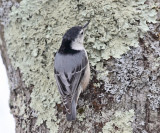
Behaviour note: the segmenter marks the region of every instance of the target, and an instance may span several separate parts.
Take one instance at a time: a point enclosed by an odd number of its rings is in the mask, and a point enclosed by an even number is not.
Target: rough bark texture
[[[36,119],[32,117],[31,112],[33,112],[29,106],[30,102],[30,97],[32,90],[32,86],[30,87],[26,87],[26,86],[22,80],[21,74],[18,68],[16,71],[13,67],[12,68],[11,62],[7,54],[6,44],[5,44],[3,31],[3,27],[1,24],[0,27],[1,31],[0,36],[2,41],[2,45],[0,45],[1,54],[3,61],[4,64],[6,68],[9,81],[10,85],[10,101],[14,102],[15,101],[19,98],[22,103],[20,103],[23,107],[22,102],[26,107],[27,105],[27,110],[25,110],[26,115],[28,116],[28,120],[26,122],[22,116],[25,114],[19,115],[18,115],[21,109],[22,108],[20,108],[16,106],[10,106],[11,112],[13,115],[15,119],[16,125],[16,133],[35,133],[48,133],[49,131],[44,123],[40,126],[34,129],[34,124],[35,126]],[[23,126],[28,127],[24,130]]]
[[[102,80],[97,80],[97,71],[92,67],[92,73],[93,77],[87,90],[80,97],[78,104],[77,110],[79,115],[88,114],[82,120],[78,120],[69,124],[65,119],[64,114],[62,117],[63,111],[62,104],[57,104],[55,108],[60,112],[60,115],[56,114],[59,121],[60,119],[59,125],[58,132],[63,133],[69,132],[70,133],[80,133],[84,132],[95,133],[102,132],[107,133],[119,131],[123,132],[119,126],[115,123],[111,124],[110,121],[116,121],[117,116],[115,116],[115,111],[121,111],[120,114],[123,114],[123,112],[133,109],[134,111],[134,119],[128,118],[126,122],[132,121],[133,132],[138,133],[160,133],[160,66],[160,25],[156,24],[154,25],[150,24],[150,30],[143,39],[140,37],[139,42],[140,47],[132,48],[119,59],[111,58],[103,63],[108,72],[107,76]],[[21,71],[18,67],[15,71],[15,69],[12,65],[8,55],[5,41],[4,36],[3,25],[0,25],[0,39],[2,40],[2,44],[0,44],[1,55],[5,64],[10,85],[10,102],[11,100],[10,108],[13,115],[16,121],[16,133],[49,133],[50,131],[46,124],[46,121],[43,121],[40,125],[36,125],[37,118],[35,110],[30,107],[32,89],[35,87],[31,85],[28,88],[23,81]],[[107,131],[102,129],[107,123],[113,127]],[[101,86],[96,86],[95,83],[100,83],[101,81]],[[125,125],[124,121],[121,123]],[[124,119],[120,117],[119,119]]]

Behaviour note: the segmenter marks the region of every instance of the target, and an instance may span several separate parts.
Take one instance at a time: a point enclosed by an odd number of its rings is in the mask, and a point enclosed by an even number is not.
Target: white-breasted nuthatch
[[[89,82],[90,76],[90,70],[88,58],[86,51],[83,45],[84,36],[84,32],[86,28],[90,21],[83,26],[76,26],[71,28],[64,34],[62,42],[60,47],[57,53],[56,54],[54,64],[54,70],[56,81],[58,88],[60,94],[63,100],[63,103],[65,107],[66,111],[66,116],[68,121],[71,121],[76,119],[76,108],[78,99],[81,92],[86,89],[87,86]]]

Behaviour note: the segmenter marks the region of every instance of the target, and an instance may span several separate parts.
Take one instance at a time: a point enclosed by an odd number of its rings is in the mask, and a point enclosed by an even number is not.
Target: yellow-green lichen
[[[91,18],[91,24],[89,25],[89,29],[87,33],[86,41],[88,52],[93,54],[89,55],[92,66],[100,64],[102,59],[109,59],[111,55],[112,56],[116,58],[120,58],[120,56],[124,53],[125,53],[130,49],[129,46],[133,46],[137,47],[138,45],[138,39],[139,35],[143,36],[144,33],[149,29],[146,23],[147,21],[150,22],[155,22],[156,18],[156,11],[151,8],[155,8],[155,5],[151,5],[149,6],[145,4],[144,5],[145,0],[132,1],[114,0],[102,1],[104,0],[92,1],[85,0],[78,2],[81,6],[78,17],[81,21],[82,18]],[[99,70],[102,68],[98,69]]]
[[[148,29],[146,21],[154,22],[156,13],[154,9],[154,5],[149,6],[144,4],[144,0],[130,0],[126,1],[122,0],[98,0],[94,1],[90,0],[82,0],[78,1],[74,0],[36,0],[32,1],[28,0],[21,0],[19,8],[13,7],[9,17],[10,21],[9,25],[5,29],[5,37],[9,54],[12,64],[15,68],[19,68],[26,86],[33,86],[31,97],[31,102],[30,107],[36,111],[38,118],[37,125],[39,125],[45,121],[51,132],[56,132],[58,129],[58,122],[56,116],[57,111],[55,107],[56,103],[61,101],[55,84],[53,67],[54,55],[61,43],[62,37],[66,30],[72,26],[85,24],[88,19],[92,20],[86,32],[85,46],[89,54],[89,59],[92,65],[97,67],[95,68],[100,71],[103,66],[101,60],[110,58],[110,56],[118,58],[124,53],[129,50],[129,46],[138,46],[138,34],[143,35]]]
[[[133,131],[133,129],[131,123],[132,123],[134,119],[133,115],[134,117],[134,111],[132,108],[131,110],[124,112],[120,111],[116,111],[114,115],[112,117],[111,121],[107,122],[103,128],[103,133],[132,133]]]

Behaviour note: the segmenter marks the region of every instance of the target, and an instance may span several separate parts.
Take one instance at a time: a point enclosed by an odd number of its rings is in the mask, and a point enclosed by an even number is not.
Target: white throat
[[[72,49],[77,50],[84,50],[83,42],[82,42],[79,40],[74,40],[76,41],[72,42],[71,47]]]

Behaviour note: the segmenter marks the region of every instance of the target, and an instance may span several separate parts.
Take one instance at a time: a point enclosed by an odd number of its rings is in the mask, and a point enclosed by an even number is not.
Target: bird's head
[[[73,27],[66,31],[66,32],[63,37],[62,45],[65,45],[65,47],[70,47],[72,49],[76,50],[80,50],[84,49],[83,47],[84,33],[90,21],[89,21],[83,26],[77,26]]]

